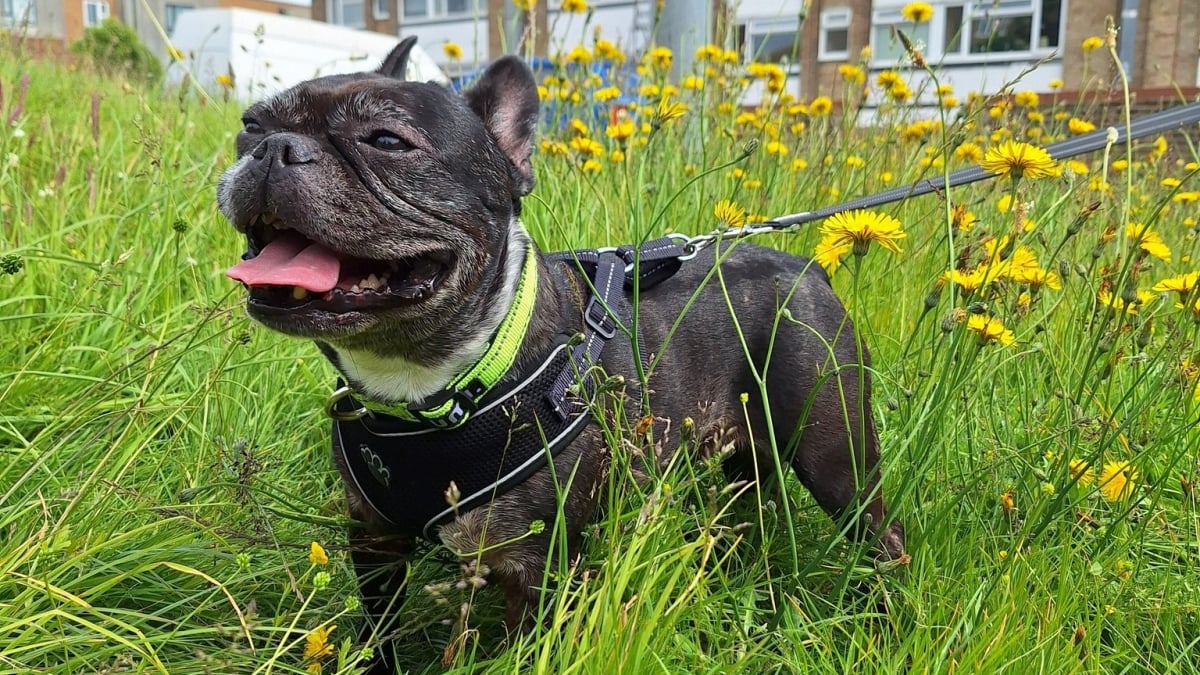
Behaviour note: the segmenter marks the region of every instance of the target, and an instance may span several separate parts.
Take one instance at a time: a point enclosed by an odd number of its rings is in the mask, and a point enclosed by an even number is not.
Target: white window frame
[[[163,22],[163,27],[169,35],[173,32],[179,18],[182,14],[195,9],[195,5],[174,2],[164,3]]]
[[[932,63],[952,65],[1029,60],[1041,58],[1061,49],[1065,35],[1068,0],[1061,0],[1058,42],[1058,46],[1039,47],[1045,0],[1000,0],[999,7],[992,8],[996,0],[942,0],[933,4],[934,14],[930,21],[920,25],[918,30],[926,34],[916,36],[914,41],[920,43],[926,60]],[[976,19],[984,16],[995,18],[1030,16],[1031,22],[1030,49],[1024,50],[970,53],[971,32]],[[912,37],[913,25],[900,15],[901,3],[893,1],[878,2],[871,18],[870,43],[872,51],[872,65],[876,67],[888,67],[904,63],[908,57],[902,54],[897,58],[884,57],[885,45],[880,44],[884,26],[896,25]],[[962,26],[947,26],[947,12],[949,7],[962,7]],[[946,50],[947,39],[954,40],[954,33],[959,33],[957,49]]]
[[[424,0],[425,13],[418,15],[409,15],[404,0],[399,0],[402,21],[407,22],[435,21],[458,18],[473,18],[477,16],[483,11],[483,0],[466,0],[467,9],[460,12],[448,12],[447,7],[447,0]]]
[[[108,0],[82,0],[83,17],[83,24],[85,29],[102,24],[106,19],[110,17],[110,6]],[[89,19],[89,9],[95,8],[95,20]]]
[[[798,35],[799,25],[795,18],[781,18],[777,16],[769,18],[747,19],[742,22],[742,55],[744,62],[749,63],[757,60],[758,54],[755,53],[753,36],[766,36],[779,33],[791,33],[794,41]],[[781,64],[789,74],[795,74],[799,68],[800,55],[803,54],[803,43],[801,39],[800,47],[795,62],[773,62]]]
[[[390,18],[391,14],[391,4],[390,0],[372,0],[371,2],[373,19],[381,20]]]
[[[828,61],[842,61],[849,58],[849,35],[852,18],[852,11],[850,7],[839,7],[822,10],[819,22],[818,47],[818,60],[823,62]],[[846,50],[830,50],[828,43],[828,36],[830,31],[846,31]]]
[[[329,17],[329,23],[340,25],[352,28],[364,29],[366,26],[366,13],[368,9],[368,0],[328,0]],[[363,8],[361,13],[362,21],[355,23],[346,23],[345,16],[345,5],[359,5]]]

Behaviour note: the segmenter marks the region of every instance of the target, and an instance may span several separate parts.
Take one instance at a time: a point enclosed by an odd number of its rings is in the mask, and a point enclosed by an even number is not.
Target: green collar
[[[412,422],[424,422],[439,428],[452,428],[462,425],[479,406],[480,401],[508,374],[515,362],[533,314],[538,286],[538,257],[531,243],[526,247],[524,263],[512,305],[497,329],[482,358],[448,384],[446,388],[425,398],[423,404],[401,403],[390,406],[370,405],[371,409],[393,415]]]

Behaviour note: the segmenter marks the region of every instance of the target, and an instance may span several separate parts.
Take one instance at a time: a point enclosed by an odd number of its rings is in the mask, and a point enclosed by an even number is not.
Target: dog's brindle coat
[[[217,198],[225,216],[251,239],[249,258],[257,253],[267,230],[289,229],[337,254],[343,269],[400,261],[388,294],[348,297],[345,286],[320,296],[288,301],[269,285],[250,284],[249,313],[270,328],[314,341],[357,391],[379,402],[417,401],[439,390],[481,356],[512,301],[528,238],[518,219],[520,199],[535,185],[531,161],[539,104],[535,81],[523,62],[510,56],[497,61],[461,96],[434,84],[402,80],[412,37],[399,45],[378,72],[324,77],[309,81],[247,108],[237,140],[238,160],[221,178]],[[741,244],[721,264],[725,292],[715,280],[705,286],[664,350],[661,345],[685,304],[715,263],[711,252],[685,264],[675,276],[640,295],[640,326],[647,346],[662,359],[649,378],[652,413],[672,420],[675,431],[690,416],[699,435],[733,432],[740,450],[769,452],[762,409],[753,405],[747,426],[738,395],[758,392],[726,301],[727,293],[757,369],[771,350],[767,387],[774,424],[784,438],[802,423],[804,433],[791,465],[824,510],[834,517],[861,510],[857,536],[878,536],[881,555],[895,558],[903,553],[903,528],[888,519],[878,488],[878,452],[867,381],[862,382],[851,324],[822,271],[802,258]],[[544,534],[497,546],[527,534],[531,521],[557,519],[557,489],[569,492],[562,502],[570,556],[578,553],[583,529],[594,517],[610,459],[604,442],[592,427],[529,480],[485,506],[463,514],[440,528],[440,539],[454,551],[468,555],[480,549],[492,581],[504,590],[509,628],[526,622],[547,565],[549,527]],[[369,613],[379,618],[402,586],[413,533],[389,533],[346,480],[350,515],[366,525],[351,532],[352,553]],[[552,267],[539,258],[539,284],[533,317],[518,356],[517,371],[540,363],[558,335],[582,332],[587,288],[568,264]],[[628,341],[617,336],[603,352],[604,369],[636,383]],[[659,460],[666,463],[678,443],[678,432],[669,434]],[[772,337],[780,302],[791,312]],[[758,466],[774,465],[763,455]]]

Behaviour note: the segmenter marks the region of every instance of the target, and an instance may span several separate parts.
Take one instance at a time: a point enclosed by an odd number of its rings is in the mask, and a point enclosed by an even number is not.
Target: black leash
[[[939,176],[820,209],[783,216],[759,224],[727,229],[707,234],[684,238],[682,245],[689,257],[718,239],[734,239],[762,233],[792,230],[800,225],[821,220],[846,211],[871,208],[931,193],[996,177],[996,175],[976,166],[952,172],[948,177]],[[1127,129],[1124,124],[1116,128],[1116,137],[1111,144],[1117,145],[1127,141],[1172,131],[1200,122],[1200,101],[1180,106],[1134,119]],[[1110,130],[1103,129],[1048,145],[1043,148],[1057,161],[1102,149],[1110,144]]]

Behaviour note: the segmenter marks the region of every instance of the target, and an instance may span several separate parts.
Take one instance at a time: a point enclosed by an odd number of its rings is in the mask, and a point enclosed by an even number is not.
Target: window
[[[173,33],[178,19],[180,15],[189,10],[194,9],[193,5],[167,3],[164,9],[164,28],[169,35]]]
[[[107,0],[84,0],[83,4],[84,16],[84,28],[95,26],[101,24],[109,15],[109,5]]]
[[[373,15],[375,19],[387,19],[390,15],[390,0],[374,0],[373,5]]]
[[[31,25],[36,23],[37,17],[35,0],[0,0],[0,24],[9,25]]]
[[[354,28],[366,28],[364,0],[330,0],[329,6],[331,10],[329,19],[331,23]]]
[[[849,57],[849,31],[851,20],[851,8],[836,8],[822,11],[820,18],[820,27],[818,41],[818,59],[822,61],[843,60]]]
[[[769,62],[787,64],[793,62],[798,46],[798,22],[792,19],[784,20],[767,20],[751,21],[738,27],[738,38],[745,61]]]
[[[438,18],[452,16],[469,16],[478,12],[479,0],[402,0],[402,10],[403,18],[408,19]]]
[[[950,0],[934,6],[934,16],[930,22],[914,25],[903,18],[898,7],[874,12],[872,26],[872,47],[874,59],[880,62],[901,62],[906,56],[903,46],[893,33],[893,26],[902,31],[923,49],[927,59],[934,62],[945,60],[956,62],[978,60],[985,55],[1006,54],[1019,58],[1050,51],[1061,45],[1063,0]]]

